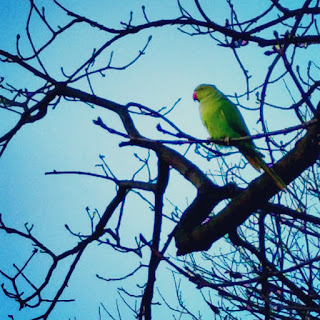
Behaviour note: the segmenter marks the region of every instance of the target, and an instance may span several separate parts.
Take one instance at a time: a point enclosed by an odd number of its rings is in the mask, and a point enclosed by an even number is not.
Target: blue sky
[[[55,110],[50,110],[43,120],[23,127],[16,135],[0,160],[0,210],[7,225],[23,230],[25,223],[34,224],[33,233],[46,245],[59,253],[75,245],[78,241],[65,230],[64,225],[68,224],[74,232],[88,233],[90,225],[85,208],[98,209],[101,214],[114,195],[115,188],[112,183],[89,177],[69,176],[44,176],[45,172],[55,170],[79,170],[102,173],[95,165],[100,163],[99,155],[103,153],[107,162],[120,179],[130,179],[140,163],[133,153],[137,151],[142,158],[148,156],[145,150],[133,150],[129,147],[119,149],[118,145],[123,139],[112,136],[94,125],[91,121],[99,116],[107,123],[118,129],[122,128],[120,120],[113,113],[79,103],[61,102]],[[192,90],[200,83],[214,83],[227,94],[241,93],[245,91],[244,77],[231,53],[206,37],[191,37],[181,33],[175,27],[147,30],[119,41],[98,60],[97,64],[106,62],[114,50],[114,66],[121,66],[131,61],[143,47],[151,34],[152,39],[144,56],[131,67],[123,71],[111,70],[106,72],[104,77],[94,77],[94,87],[96,95],[122,104],[137,102],[157,110],[165,106],[171,107],[180,97],[180,102],[170,115],[170,119],[186,133],[202,139],[208,136],[200,120],[196,103],[192,101]],[[108,278],[121,276],[134,269],[139,263],[139,259],[132,254],[126,255],[116,254],[108,247],[98,247],[92,244],[82,260],[62,298],[77,298],[75,303],[60,303],[52,315],[51,319],[98,319],[98,306],[101,301],[116,315],[116,288],[119,283],[105,283],[94,278],[97,273]],[[174,1],[157,2],[135,1],[101,1],[82,1],[71,5],[74,10],[110,27],[119,28],[119,21],[128,21],[130,10],[134,12],[134,22],[142,22],[141,5],[145,4],[149,19],[176,17],[178,10]],[[93,48],[97,48],[109,39],[104,33],[84,27],[79,27],[68,33],[43,55],[43,60],[52,76],[63,79],[60,67],[68,74],[91,55]],[[0,30],[0,42],[2,48],[14,54],[16,34],[21,33],[21,44],[25,43],[25,23],[28,11],[28,1],[20,1],[18,5],[12,1],[5,1],[0,4]],[[147,206],[133,195],[127,200],[128,211],[122,228],[127,235],[123,243],[132,243],[139,232],[150,238],[152,227],[152,216]],[[31,252],[31,246],[17,238],[13,239],[2,233],[0,245],[0,269],[10,273],[13,262],[21,266]],[[252,87],[262,82],[271,58],[265,56],[260,48],[248,46],[238,51],[244,63],[250,63],[250,71],[253,75]],[[167,192],[172,202],[183,210],[195,195],[195,189],[184,181],[177,173],[172,173],[172,179]],[[9,65],[1,65],[0,74],[8,82],[31,91],[37,88],[38,83],[33,76]],[[29,315],[29,311],[18,312],[18,306],[3,296],[0,290],[0,318],[4,320],[9,312],[15,315],[15,320],[25,320]],[[269,118],[269,128],[274,130],[296,124],[295,117],[282,118],[284,114],[273,110]],[[164,264],[159,271],[161,281],[157,283],[168,298],[174,295],[171,273]],[[156,131],[154,122],[146,123],[145,119],[137,117],[136,124],[141,133],[152,138],[167,138]],[[273,87],[269,97],[278,104],[287,106],[292,102],[284,87]],[[223,22],[225,8],[222,0],[215,5],[204,1],[204,5],[219,22]],[[46,10],[50,22],[62,25],[66,20],[49,1],[41,1],[49,6]],[[5,132],[16,120],[16,116],[0,109],[0,133]],[[37,279],[49,261],[39,254],[29,275]],[[258,113],[242,111],[252,133],[259,132]],[[32,25],[36,43],[41,44],[46,35],[40,22],[36,18]],[[135,281],[142,285],[145,279],[145,270],[133,280],[125,283],[127,289],[139,294]],[[205,171],[213,169],[212,163],[195,156],[189,155]],[[239,7],[240,13],[250,15],[262,3],[256,0],[255,5]],[[194,290],[187,290],[193,285],[185,284],[186,302],[196,299]],[[248,108],[257,107],[254,94],[249,101],[241,100]],[[84,90],[89,90],[87,84],[82,81],[78,86]],[[204,304],[202,310],[204,314],[213,315]],[[185,4],[191,10],[193,6],[191,0]],[[154,319],[165,319],[162,312]],[[250,175],[256,178],[256,173],[249,168]],[[56,274],[58,280],[61,276],[62,268]],[[171,208],[168,201],[165,208],[170,212]],[[169,222],[164,228],[172,227]],[[173,247],[170,254],[176,253]],[[30,53],[28,48],[24,54]]]

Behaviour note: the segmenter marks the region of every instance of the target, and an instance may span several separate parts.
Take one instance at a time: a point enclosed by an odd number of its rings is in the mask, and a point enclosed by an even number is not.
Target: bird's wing
[[[221,112],[228,123],[228,124],[232,130],[239,134],[239,136],[246,136],[250,135],[249,131],[241,114],[237,107],[229,100],[226,98],[224,98],[221,105]]]

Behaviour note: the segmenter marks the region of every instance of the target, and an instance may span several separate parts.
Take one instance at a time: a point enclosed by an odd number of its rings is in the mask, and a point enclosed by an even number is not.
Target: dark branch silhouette
[[[208,313],[216,319],[318,319],[320,315],[319,263],[320,259],[319,176],[320,129],[319,120],[319,68],[314,51],[320,43],[319,21],[320,9],[319,1],[305,0],[295,6],[279,0],[262,0],[260,6],[243,14],[239,2],[228,0],[224,3],[227,14],[208,9],[204,2],[195,0],[188,6],[177,0],[176,11],[166,17],[150,13],[152,5],[142,6],[139,12],[130,11],[125,22],[120,17],[116,26],[79,13],[68,4],[55,0],[45,4],[30,0],[29,9],[25,14],[25,30],[17,30],[15,50],[9,50],[0,43],[0,63],[13,73],[27,74],[34,80],[26,86],[17,80],[12,83],[10,75],[0,74],[0,109],[5,115],[14,115],[15,123],[0,136],[0,157],[5,156],[14,137],[23,133],[24,126],[40,122],[58,107],[85,104],[100,111],[92,126],[118,143],[118,149],[112,155],[115,159],[120,148],[126,148],[138,161],[139,167],[125,159],[131,175],[120,179],[122,168],[113,167],[104,155],[100,155],[94,171],[79,169],[47,169],[46,176],[77,175],[114,185],[114,192],[105,202],[104,211],[87,207],[89,233],[81,232],[76,225],[65,225],[66,231],[77,243],[63,243],[64,251],[58,254],[36,236],[37,225],[10,226],[5,218],[11,214],[0,209],[0,231],[13,239],[17,237],[33,247],[22,266],[11,260],[10,272],[0,269],[1,287],[6,298],[15,300],[21,312],[31,309],[38,313],[33,319],[50,319],[53,311],[62,304],[74,302],[74,297],[65,298],[68,285],[89,245],[105,247],[126,257],[132,254],[140,261],[136,265],[127,263],[127,272],[113,277],[97,273],[97,278],[106,283],[132,281],[137,285],[136,276],[143,272],[145,282],[132,291],[123,286],[118,289],[119,302],[139,319],[150,320],[167,308],[175,318],[203,319]],[[197,139],[192,131],[182,130],[183,123],[178,123],[172,112],[184,113],[178,107],[186,102],[180,97],[167,97],[174,102],[170,107],[154,107],[143,105],[143,101],[120,103],[98,93],[100,85],[110,70],[120,72],[144,62],[144,56],[148,54],[155,34],[174,29],[189,40],[192,51],[195,37],[203,37],[233,57],[242,77],[244,92],[227,92],[229,97],[236,105],[257,116],[259,134],[227,141]],[[247,165],[235,149],[217,148],[215,143],[231,146],[248,139],[255,140],[275,170],[287,185],[287,193],[280,192],[267,175],[263,174],[251,182],[247,180]],[[75,52],[72,47],[62,53],[59,62],[52,60],[60,41],[73,37],[84,39],[79,27],[89,30],[99,39],[95,48],[83,41],[86,53]],[[139,222],[129,230],[123,230],[128,214],[132,214],[131,199],[143,204],[152,218],[148,236],[143,232]],[[163,266],[172,272],[171,282],[166,283],[177,293],[174,301],[168,299],[158,286]],[[181,283],[191,283],[194,295],[200,293],[207,310],[184,301]],[[34,261],[44,257],[50,261],[45,273],[35,280],[30,275]],[[172,201],[174,190],[186,191],[189,184],[196,190],[195,195],[185,194],[186,204],[182,209]],[[126,46],[124,40],[144,35],[148,31],[139,51]],[[102,302],[98,316],[117,319]],[[121,65],[116,58],[120,43],[126,51],[126,59]],[[64,65],[64,54],[79,58],[73,67]],[[277,110],[284,113],[281,128],[273,128]],[[278,99],[273,92],[279,86],[289,99]],[[54,272],[63,269],[61,283],[54,283]],[[34,21],[41,21],[41,40],[33,26]],[[106,113],[119,117],[121,126],[116,126]],[[262,67],[257,70],[254,62],[249,60],[253,52]],[[119,95],[127,89],[119,82]],[[255,107],[248,107],[248,99],[256,103]],[[50,9],[61,19],[52,19]],[[118,319],[123,310],[117,303]],[[210,171],[203,166],[210,160]],[[288,124],[286,117],[294,120],[294,124]],[[149,130],[142,123],[150,124]],[[13,320],[16,315],[8,314]]]

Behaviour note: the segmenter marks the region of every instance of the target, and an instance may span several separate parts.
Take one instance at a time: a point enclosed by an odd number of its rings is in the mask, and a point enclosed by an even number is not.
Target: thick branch
[[[180,234],[176,239],[176,243],[178,250],[178,256],[195,251],[207,250],[216,241],[228,233],[233,231],[236,227],[242,224],[255,210],[264,206],[270,198],[272,198],[278,191],[276,186],[267,174],[264,174],[250,183],[249,187],[233,199],[228,206],[207,223],[199,226],[189,233]],[[298,141],[294,149],[275,165],[274,168],[284,181],[288,184],[300,175],[303,171],[316,162],[319,156],[320,148],[320,126],[318,123],[314,126],[309,128],[308,132],[302,139]],[[193,210],[201,210],[201,208],[194,208]],[[318,116],[319,114],[319,105],[318,107]]]
[[[154,290],[154,287],[156,279],[156,271],[162,258],[157,254],[159,252],[160,236],[161,232],[162,218],[163,198],[165,190],[168,184],[169,176],[169,165],[165,162],[159,157],[158,164],[158,175],[157,186],[155,194],[155,214],[153,234],[151,259],[150,260],[148,272],[148,280],[141,303],[141,307],[139,317],[139,319],[151,320],[151,307]]]

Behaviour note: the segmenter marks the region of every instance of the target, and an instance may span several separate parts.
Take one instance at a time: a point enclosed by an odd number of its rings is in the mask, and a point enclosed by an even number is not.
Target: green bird
[[[241,114],[235,104],[231,102],[228,98],[213,85],[205,84],[201,84],[194,89],[193,99],[200,101],[200,113],[202,121],[209,133],[212,139],[223,139],[227,141],[231,138],[238,138],[250,135],[249,131]],[[286,185],[273,169],[269,167],[262,159],[263,155],[257,151],[255,146],[252,140],[246,140],[244,141],[237,141],[234,144],[254,168],[259,172],[261,168],[269,175],[280,189],[285,189]]]

